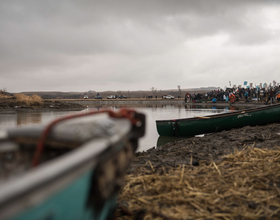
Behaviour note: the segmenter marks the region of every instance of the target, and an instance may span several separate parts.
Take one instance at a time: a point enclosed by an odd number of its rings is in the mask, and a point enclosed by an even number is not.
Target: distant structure
[[[176,87],[178,88],[179,96],[181,96],[181,86],[179,85]]]

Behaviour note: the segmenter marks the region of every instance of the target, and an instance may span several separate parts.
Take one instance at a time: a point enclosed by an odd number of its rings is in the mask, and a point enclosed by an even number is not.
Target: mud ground
[[[280,146],[280,124],[271,124],[263,126],[253,126],[255,127],[248,126],[241,128],[231,130],[208,134],[202,137],[192,137],[169,143],[159,147],[150,149],[144,152],[138,152],[127,171],[128,174],[141,172],[141,167],[145,167],[147,169],[153,169],[157,172],[162,172],[163,167],[166,169],[175,167],[183,164],[187,165],[198,166],[203,162],[207,163],[216,162],[222,159],[223,156],[232,153],[236,150],[240,150],[247,146],[253,146],[257,148],[264,148],[273,149]]]
[[[12,98],[6,99],[8,98],[4,99],[0,99],[0,112],[7,111],[26,111],[39,110],[45,111],[52,110],[50,111],[61,110],[81,110],[85,108],[86,108],[86,106],[75,103],[69,103],[57,101],[45,100],[40,104],[39,103],[35,103],[31,105],[27,105],[24,103],[20,103],[16,101],[17,100]]]
[[[128,168],[123,187],[120,192],[116,210],[114,214],[117,220],[124,219],[279,219],[279,209],[270,210],[273,204],[279,205],[279,187],[278,178],[279,169],[274,168],[279,160],[264,159],[264,154],[260,153],[266,149],[276,151],[274,157],[279,157],[280,141],[280,124],[276,123],[263,126],[247,126],[242,128],[208,134],[201,137],[191,137],[168,143],[156,148],[155,147],[144,152],[138,152]],[[207,192],[210,196],[208,201],[205,192],[206,186],[212,186],[211,190]],[[251,209],[250,204],[255,204],[258,201],[258,208]],[[232,158],[232,163],[240,165],[227,165],[230,160],[226,158]],[[240,181],[239,187],[235,188],[236,180]],[[257,152],[258,158],[251,153],[245,152]],[[260,195],[265,195],[260,202],[258,199]],[[274,200],[266,198],[269,193]],[[273,187],[269,187],[270,182],[274,182]],[[228,198],[228,205],[223,199]],[[229,196],[228,192],[236,192]],[[196,197],[200,193],[202,193],[200,198]],[[221,188],[226,190],[218,192]],[[261,172],[265,177],[260,177]],[[253,185],[256,191],[252,191]],[[222,174],[219,170],[223,168]],[[217,204],[212,201],[219,201]],[[244,190],[249,192],[244,194]],[[246,196],[246,202],[243,201]],[[247,180],[248,184],[244,185]],[[211,173],[214,169],[215,173]],[[221,196],[221,200],[217,198]]]

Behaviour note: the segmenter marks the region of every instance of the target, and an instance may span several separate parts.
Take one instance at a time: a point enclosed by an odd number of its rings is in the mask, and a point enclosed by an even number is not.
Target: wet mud
[[[188,165],[197,166],[201,163],[211,163],[212,161],[216,162],[222,160],[223,156],[233,153],[236,150],[240,151],[246,146],[253,146],[257,148],[262,148],[273,149],[280,146],[280,124],[272,124],[261,126],[253,126],[255,127],[248,126],[236,129],[208,134],[202,137],[192,137],[168,143],[159,147],[154,147],[146,151],[136,153],[135,159],[133,161],[127,171],[128,175],[139,171],[139,168],[144,167],[148,169],[153,169],[157,172],[161,172],[162,167],[169,168],[173,168],[183,164]]]
[[[242,128],[208,134],[202,137],[193,137],[171,142],[159,147],[143,152],[136,153],[136,156],[127,171],[124,185],[120,192],[116,210],[114,214],[116,219],[208,219],[280,219],[280,193],[279,189],[280,185],[280,124],[271,124],[269,125],[252,127],[248,126]]]
[[[0,99],[0,112],[19,111],[28,111],[39,110],[45,111],[68,110],[81,110],[87,107],[85,106],[80,104],[74,103],[69,103],[57,101],[53,101],[45,100],[41,103],[35,103],[31,105],[25,105],[27,104],[17,102],[15,99]]]

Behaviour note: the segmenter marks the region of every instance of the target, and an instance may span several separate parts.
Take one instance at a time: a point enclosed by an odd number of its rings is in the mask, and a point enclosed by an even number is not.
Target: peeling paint
[[[238,118],[247,117],[251,117],[251,114],[245,113],[247,114],[238,115],[237,119]]]

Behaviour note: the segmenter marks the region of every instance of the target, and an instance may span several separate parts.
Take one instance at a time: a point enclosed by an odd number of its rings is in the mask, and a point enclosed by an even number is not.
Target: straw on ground
[[[280,219],[280,147],[272,150],[247,147],[241,151],[236,151],[232,154],[225,156],[222,161],[208,164],[201,164],[197,167],[190,166],[186,164],[167,171],[162,167],[163,171],[161,173],[146,169],[143,167],[132,175],[126,176],[126,183],[121,192],[119,198],[119,204],[127,204],[126,209],[132,213],[136,213],[140,210],[144,210],[144,219]],[[118,219],[130,219],[127,215]]]

